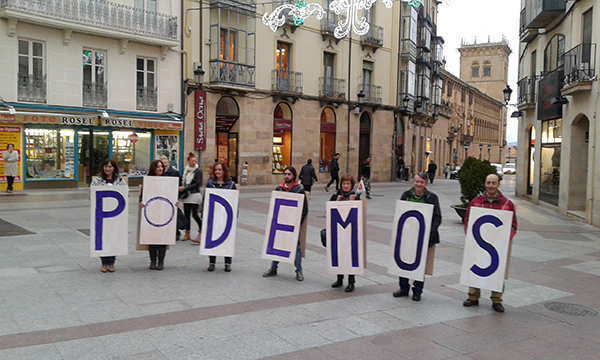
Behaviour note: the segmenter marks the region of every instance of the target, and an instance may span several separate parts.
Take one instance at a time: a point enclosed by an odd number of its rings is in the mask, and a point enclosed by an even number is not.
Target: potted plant
[[[463,164],[458,173],[458,179],[461,189],[461,205],[451,205],[464,222],[464,220],[470,201],[484,191],[485,191],[485,179],[490,174],[496,174],[496,169],[486,160],[482,161],[472,157],[468,157]]]

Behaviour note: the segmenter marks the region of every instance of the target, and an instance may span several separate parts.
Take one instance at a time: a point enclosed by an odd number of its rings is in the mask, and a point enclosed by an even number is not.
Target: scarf
[[[298,181],[294,181],[294,183],[288,188],[285,182],[285,181],[281,183],[280,186],[282,188],[286,191],[288,192],[293,188],[298,185],[299,185]]]
[[[198,165],[194,166],[196,167],[190,167],[188,164],[185,169],[183,175],[184,182],[184,186],[187,186],[191,184],[193,180],[196,168],[197,169],[198,169]]]

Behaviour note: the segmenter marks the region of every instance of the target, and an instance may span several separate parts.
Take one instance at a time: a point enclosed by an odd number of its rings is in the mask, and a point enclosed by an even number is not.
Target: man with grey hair
[[[164,174],[164,176],[178,177],[179,178],[180,176],[179,172],[171,166],[167,157],[163,155],[164,156],[161,156],[160,160],[163,164],[165,169]]]

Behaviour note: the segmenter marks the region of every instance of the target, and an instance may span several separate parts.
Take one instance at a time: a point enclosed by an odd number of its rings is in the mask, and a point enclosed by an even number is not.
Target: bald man
[[[514,204],[503,195],[498,189],[500,185],[500,180],[497,174],[491,174],[486,177],[485,185],[486,191],[472,200],[464,220],[464,229],[466,234],[468,223],[469,215],[471,207],[480,207],[500,210],[513,211],[513,219],[511,227],[510,242],[512,240],[517,230],[517,222]],[[462,303],[467,307],[475,306],[479,304],[480,292],[479,288],[469,287],[469,298]],[[503,292],[498,292],[492,291],[491,297],[493,309],[498,312],[504,312],[504,308],[502,304],[502,298]]]

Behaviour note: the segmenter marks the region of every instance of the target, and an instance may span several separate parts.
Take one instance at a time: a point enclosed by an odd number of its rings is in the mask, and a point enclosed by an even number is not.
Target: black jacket
[[[442,221],[441,209],[440,207],[438,198],[436,194],[425,189],[423,196],[425,197],[425,203],[434,205],[434,209],[432,219],[431,229],[429,241],[429,248],[440,242],[438,229]],[[414,188],[412,188],[404,192],[401,197],[401,200],[408,201],[414,196]]]
[[[230,179],[222,184],[220,184],[216,181],[209,179],[208,184],[207,182],[206,188],[228,189],[236,190],[236,184]]]
[[[428,168],[427,172],[431,174],[435,174],[437,171],[437,165],[434,163],[430,163],[428,167]]]
[[[299,194],[303,194],[304,196],[304,204],[302,214],[301,222],[302,224],[305,220],[307,216],[308,212],[308,205],[305,191],[302,185],[298,184],[290,189],[289,192],[297,193]],[[278,185],[275,190],[278,191],[287,191],[280,185]]]
[[[349,201],[350,199],[349,200],[350,195],[355,195],[355,200],[360,200],[360,194],[357,195],[353,189],[350,193],[346,193],[340,189],[330,197],[329,201],[336,201],[338,200],[338,196],[342,196],[342,199],[339,201]]]
[[[178,171],[171,166],[169,166],[169,167],[164,174],[164,176],[176,177],[180,177],[179,171]]]
[[[361,177],[368,178],[370,178],[371,172],[371,168],[370,163],[366,164],[368,163],[364,162],[361,167],[360,174],[361,172]]]
[[[339,163],[337,158],[335,157],[333,157],[330,164],[330,173],[335,174],[337,174],[339,171]]]
[[[317,181],[318,181],[318,179],[316,175],[314,167],[310,164],[305,164],[301,169],[299,176],[300,181],[302,185],[307,185],[312,186],[313,183]]]

